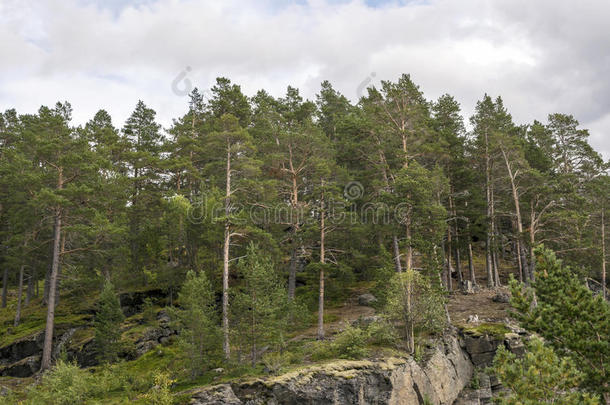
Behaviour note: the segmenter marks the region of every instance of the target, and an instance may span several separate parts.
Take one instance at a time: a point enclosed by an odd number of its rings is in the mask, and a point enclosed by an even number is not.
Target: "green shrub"
[[[380,320],[372,323],[367,326],[366,331],[368,335],[368,343],[372,345],[390,347],[395,345],[399,338],[395,328],[391,324],[388,320],[384,319]]]
[[[273,353],[267,353],[262,357],[262,361],[265,367],[270,373],[275,375],[280,374],[285,367],[291,363],[290,353],[271,352]]]
[[[156,311],[154,307],[151,297],[146,297],[143,303],[142,314],[143,321],[148,324],[153,323],[156,319]]]
[[[170,377],[168,373],[159,372],[155,374],[154,381],[154,386],[143,396],[147,404],[154,405],[172,405],[174,402],[173,397],[170,391],[170,387],[175,382]]]
[[[308,348],[311,354],[310,355],[311,360],[316,361],[326,360],[331,359],[336,357],[336,352],[335,354],[334,348],[330,341],[315,341],[310,344]]]
[[[595,405],[599,403],[599,397],[591,396],[577,390],[584,376],[575,366],[573,361],[568,357],[561,358],[557,356],[551,347],[546,347],[540,339],[536,338],[530,341],[527,346],[527,352],[523,358],[519,358],[500,345],[494,360],[494,371],[500,381],[508,390],[508,394],[501,397],[498,402],[504,405],[532,405],[544,403],[573,404]]]
[[[94,320],[95,332],[94,341],[98,359],[102,362],[111,362],[116,361],[119,352],[121,348],[120,337],[121,337],[120,326],[124,319],[124,316],[121,310],[119,299],[115,292],[112,284],[108,281],[106,281],[99,299],[97,312]]]
[[[88,372],[78,367],[75,363],[71,363],[59,360],[55,366],[43,376],[41,383],[30,390],[26,403],[33,405],[47,404],[52,405],[69,405],[82,403],[94,393],[97,382]]]
[[[337,357],[345,359],[358,359],[368,355],[367,343],[368,335],[364,330],[350,326],[349,326],[337,335],[332,343],[334,353],[336,353]]]

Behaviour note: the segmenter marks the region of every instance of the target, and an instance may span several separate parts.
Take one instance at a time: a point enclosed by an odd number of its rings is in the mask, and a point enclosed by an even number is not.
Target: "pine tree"
[[[598,397],[577,390],[583,378],[583,374],[577,369],[573,361],[567,357],[560,358],[550,347],[546,347],[540,338],[533,338],[527,345],[527,352],[523,358],[518,358],[501,344],[495,356],[493,370],[504,388],[508,389],[508,396],[505,392],[498,400],[498,404],[507,405],[536,405],[544,403],[563,404],[581,404],[594,405],[600,403]]]
[[[255,245],[251,243],[248,247],[246,257],[240,260],[238,268],[240,276],[243,278],[240,287],[234,295],[234,302],[232,306],[233,322],[233,331],[244,352],[249,352],[252,366],[256,364],[259,359],[259,352],[265,346],[277,347],[281,348],[286,332],[288,316],[288,296],[283,284],[270,259]]]
[[[174,309],[172,314],[180,331],[179,341],[184,350],[185,357],[192,377],[200,376],[208,368],[220,359],[221,349],[221,334],[217,321],[218,317],[215,308],[215,298],[213,289],[204,272],[197,272],[189,271],[178,297],[179,309]]]
[[[559,355],[571,357],[578,369],[584,373],[583,387],[607,396],[610,394],[609,376],[610,372],[610,305],[602,298],[593,294],[572,271],[558,260],[552,251],[539,247],[536,252],[537,267],[536,276],[531,288],[526,289],[513,279],[511,283],[512,298],[511,303],[515,310],[514,314],[524,328],[539,334],[551,344]]]
[[[98,360],[103,363],[116,361],[120,348],[120,344],[121,332],[120,325],[125,318],[121,310],[119,299],[114,290],[114,288],[110,281],[106,280],[98,302],[98,308],[94,321],[95,335],[94,339]]]

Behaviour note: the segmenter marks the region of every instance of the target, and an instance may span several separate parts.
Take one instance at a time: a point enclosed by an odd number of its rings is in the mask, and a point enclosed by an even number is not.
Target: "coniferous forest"
[[[610,391],[610,312],[607,299],[607,229],[610,189],[609,164],[588,143],[589,134],[569,112],[553,112],[532,122],[515,122],[500,95],[482,94],[472,117],[464,117],[457,100],[448,94],[429,101],[409,74],[367,89],[358,102],[351,102],[326,80],[313,100],[306,99],[292,86],[278,99],[264,90],[248,96],[228,78],[218,78],[209,92],[191,91],[182,116],[165,129],[145,101],[138,101],[126,122],[117,122],[102,108],[84,125],[73,124],[71,103],[63,101],[28,115],[11,108],[0,114],[0,269],[2,280],[0,344],[3,359],[0,369],[8,403],[155,403],[182,403],[185,389],[246,376],[279,374],[300,366],[333,359],[359,359],[394,353],[422,358],[427,338],[441,335],[450,325],[460,326],[450,304],[472,293],[510,290],[513,320],[545,339],[532,341],[522,366],[502,350],[495,362],[497,376],[513,393],[504,403],[545,403],[533,388],[518,383],[518,373],[536,366],[548,373],[543,398],[564,398],[565,403],[601,403]],[[7,360],[16,343],[35,335],[41,349],[32,372],[13,387]],[[160,323],[172,333],[151,351],[138,344]],[[355,323],[348,313],[368,298],[375,314]],[[465,307],[472,314],[482,314],[479,307]]]

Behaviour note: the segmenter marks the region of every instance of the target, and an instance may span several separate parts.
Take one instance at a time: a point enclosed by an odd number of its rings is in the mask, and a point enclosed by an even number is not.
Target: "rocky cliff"
[[[463,389],[470,381],[474,371],[474,366],[456,334],[449,334],[443,337],[420,364],[411,358],[389,358],[381,360],[351,361],[341,361],[307,368],[277,377],[272,377],[220,385],[191,391],[192,404],[345,404],[452,404]]]
[[[309,367],[280,376],[233,382],[192,390],[186,393],[191,399],[191,405],[216,404],[246,405],[315,404],[384,404],[407,405],[441,404],[470,405],[491,404],[493,399],[503,388],[494,376],[486,373],[485,368],[491,365],[496,351],[500,344],[519,355],[524,353],[523,339],[526,335],[525,331],[512,328],[510,333],[496,335],[464,333],[454,330],[435,343],[422,361],[418,362],[409,357],[396,357],[374,360],[352,361],[341,361]]]

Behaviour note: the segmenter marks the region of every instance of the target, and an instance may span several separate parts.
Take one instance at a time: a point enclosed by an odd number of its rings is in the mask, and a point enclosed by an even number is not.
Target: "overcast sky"
[[[482,94],[501,95],[517,123],[545,120],[550,112],[572,113],[591,134],[590,143],[608,159],[610,153],[610,1],[541,0],[439,0],[423,1],[343,0],[214,0],[206,1],[184,0],[0,0],[0,110],[15,108],[20,112],[35,112],[41,104],[50,105],[61,99],[73,104],[75,123],[85,123],[101,107],[110,112],[116,126],[121,127],[139,98],[157,111],[159,122],[166,126],[186,111],[188,98],[182,93],[194,85],[205,91],[217,76],[224,76],[241,85],[248,96],[263,87],[275,96],[282,96],[287,85],[299,87],[304,96],[311,98],[318,92],[320,82],[327,79],[351,100],[356,100],[360,89],[384,79],[396,80],[401,73],[410,73],[429,100],[450,92],[462,104],[464,116],[469,117]]]

